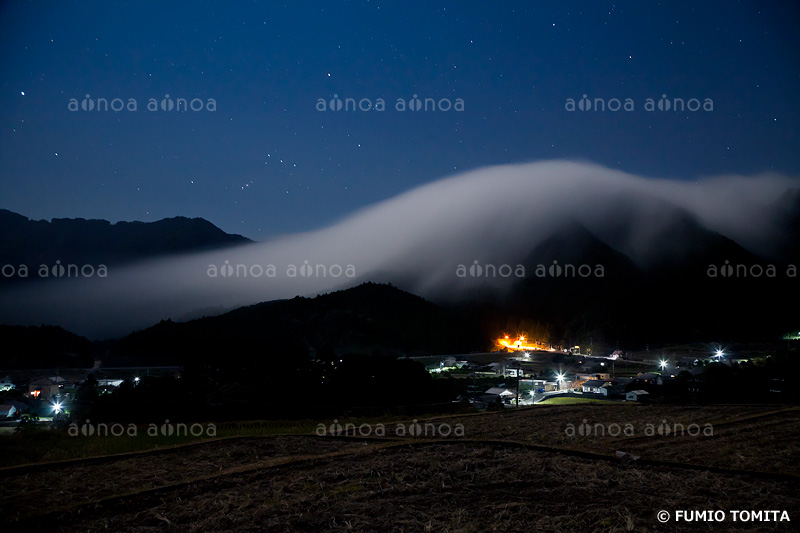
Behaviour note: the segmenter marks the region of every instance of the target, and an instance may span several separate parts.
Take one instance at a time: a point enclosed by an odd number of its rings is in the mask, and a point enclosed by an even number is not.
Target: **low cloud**
[[[769,174],[754,176],[727,175],[680,181],[633,175],[591,164],[565,161],[544,162],[488,167],[436,181],[361,210],[335,224],[319,230],[223,250],[149,261],[109,270],[107,279],[60,279],[25,283],[0,295],[0,322],[12,324],[58,324],[74,332],[97,338],[121,335],[168,318],[181,319],[268,300],[314,295],[372,280],[381,281],[401,280],[400,285],[424,296],[448,291],[454,283],[456,265],[476,261],[513,265],[567,221],[577,221],[638,264],[647,264],[647,251],[662,225],[678,214],[688,214],[708,229],[723,234],[754,253],[768,255],[780,222],[772,207],[787,189],[800,186],[797,177]],[[622,220],[627,231],[618,231]]]

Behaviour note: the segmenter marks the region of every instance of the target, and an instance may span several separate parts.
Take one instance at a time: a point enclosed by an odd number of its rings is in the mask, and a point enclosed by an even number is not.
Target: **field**
[[[602,404],[614,404],[614,400],[606,400],[590,398],[564,397],[554,397],[545,399],[543,404],[550,405],[568,405],[589,404],[593,403]]]
[[[111,531],[498,531],[793,531],[800,515],[800,410],[775,406],[729,406],[695,407],[583,404],[546,406],[397,422],[329,421],[309,431],[242,436],[142,452],[40,465],[24,465],[0,470],[4,490],[0,495],[0,530]],[[689,510],[786,510],[792,522],[744,522],[692,523],[658,522],[657,511]]]

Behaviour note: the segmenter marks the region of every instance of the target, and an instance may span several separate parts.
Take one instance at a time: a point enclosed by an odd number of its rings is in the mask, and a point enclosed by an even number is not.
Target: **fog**
[[[92,339],[123,335],[167,318],[180,320],[268,300],[315,295],[368,281],[399,281],[400,286],[423,296],[463,291],[470,280],[455,276],[459,264],[485,263],[514,265],[567,221],[576,221],[641,266],[646,268],[654,234],[683,210],[708,229],[723,234],[754,253],[768,256],[781,225],[773,205],[788,188],[800,186],[797,177],[769,174],[753,176],[708,176],[686,181],[634,175],[583,162],[549,161],[488,167],[441,179],[358,211],[329,227],[224,250],[148,261],[123,267],[109,267],[107,278],[30,280],[0,296],[0,322],[10,324],[55,324]],[[628,231],[618,231],[621,220]]]

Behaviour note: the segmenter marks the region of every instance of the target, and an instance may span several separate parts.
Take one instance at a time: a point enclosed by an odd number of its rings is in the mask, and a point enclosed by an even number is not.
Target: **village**
[[[181,368],[176,366],[148,367],[113,367],[103,368],[98,360],[92,369],[55,369],[51,372],[39,369],[28,369],[9,371],[0,381],[0,435],[14,431],[22,424],[35,424],[40,426],[52,422],[65,421],[73,408],[82,400],[82,388],[100,395],[109,394],[123,386],[136,387],[143,378],[168,376],[179,377]]]
[[[772,355],[758,351],[739,356],[715,343],[666,351],[625,352],[616,349],[605,355],[596,354],[591,346],[553,346],[529,340],[523,335],[504,336],[496,340],[496,351],[469,354],[397,358],[418,360],[436,383],[448,383],[453,394],[452,403],[474,410],[488,410],[546,404],[599,402],[678,403],[715,403],[724,399],[720,392],[740,389],[741,376],[753,369],[764,368]],[[21,424],[42,424],[67,421],[74,410],[91,397],[108,395],[125,388],[136,388],[143,379],[170,377],[179,380],[184,369],[178,366],[144,367],[106,367],[98,360],[91,369],[20,370],[3,372],[0,381],[0,434],[14,431]],[[751,398],[760,395],[764,400],[782,401],[783,385],[781,379],[773,379],[758,391],[754,380],[751,390],[745,391]],[[722,366],[738,371],[737,385],[730,375],[707,370]],[[403,405],[405,397],[397,397],[397,405]]]
[[[739,355],[726,351],[720,344],[710,343],[707,347],[682,347],[667,354],[661,351],[625,352],[617,349],[606,355],[594,355],[590,346],[583,349],[578,345],[565,348],[527,340],[524,335],[512,336],[505,335],[496,341],[498,352],[441,357],[438,362],[425,364],[430,374],[468,380],[467,394],[460,398],[478,409],[527,406],[543,403],[622,402],[714,402],[713,392],[718,383],[710,383],[704,374],[709,365],[724,365],[743,369],[764,364],[771,355],[764,353],[750,353]],[[770,383],[769,397],[780,401],[782,392],[782,381]]]

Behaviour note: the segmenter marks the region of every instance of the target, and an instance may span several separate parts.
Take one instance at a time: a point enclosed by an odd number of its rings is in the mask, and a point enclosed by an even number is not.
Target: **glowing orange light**
[[[524,335],[520,335],[516,340],[509,341],[509,336],[505,334],[504,338],[497,339],[497,345],[514,350],[548,350],[550,347],[536,343],[525,342],[525,338]]]

